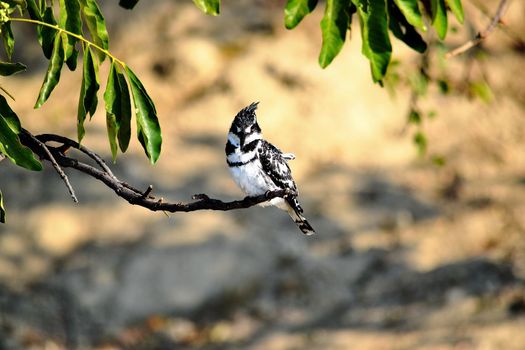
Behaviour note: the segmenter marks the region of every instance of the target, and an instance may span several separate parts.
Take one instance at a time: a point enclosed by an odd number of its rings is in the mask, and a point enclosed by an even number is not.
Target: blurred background
[[[298,158],[291,163],[305,213],[318,235],[304,237],[287,215],[275,208],[255,208],[227,212],[205,211],[167,216],[130,205],[96,180],[66,168],[81,203],[74,204],[57,173],[47,163],[43,173],[26,172],[4,160],[0,168],[0,187],[4,192],[8,223],[0,227],[0,349],[525,349],[525,97],[524,2],[513,1],[505,18],[506,30],[496,30],[483,44],[483,49],[446,61],[431,61],[430,73],[444,78],[444,83],[430,84],[425,96],[414,96],[414,84],[395,83],[397,77],[412,77],[422,59],[395,40],[394,60],[386,90],[372,83],[368,63],[361,53],[359,29],[354,22],[353,34],[338,57],[325,71],[318,66],[322,5],[292,32],[283,28],[283,1],[246,0],[223,3],[221,16],[206,17],[190,1],[144,0],[132,11],[121,9],[115,1],[103,3],[111,39],[110,50],[135,70],[157,105],[164,138],[161,159],[151,167],[137,141],[111,166],[118,177],[141,189],[153,184],[154,194],[172,202],[187,201],[197,192],[226,200],[244,197],[231,179],[224,158],[225,135],[236,112],[251,102],[260,101],[258,118],[266,139]],[[17,97],[12,107],[33,134],[48,132],[76,138],[76,109],[82,71],[63,70],[60,84],[42,109],[32,110],[46,67],[31,24],[15,23],[16,57],[28,65],[28,72],[2,80],[2,85]],[[463,1],[469,23],[448,36],[444,50],[462,44],[490,21],[480,8],[494,14],[498,1]],[[103,104],[99,105],[83,143],[111,163]],[[427,136],[427,154],[421,158],[412,138],[419,129]],[[407,125],[407,115],[416,102],[424,117],[422,126]],[[107,77],[108,66],[103,65],[100,77]]]

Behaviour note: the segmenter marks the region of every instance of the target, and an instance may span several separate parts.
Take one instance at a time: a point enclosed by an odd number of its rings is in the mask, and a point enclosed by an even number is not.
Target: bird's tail
[[[303,210],[300,205],[296,197],[286,198],[287,206],[287,211],[290,216],[294,221],[301,231],[306,235],[311,235],[315,233],[315,231],[303,215]]]

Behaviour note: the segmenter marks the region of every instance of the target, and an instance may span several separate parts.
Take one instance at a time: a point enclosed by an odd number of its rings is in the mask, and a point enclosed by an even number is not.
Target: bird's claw
[[[289,189],[285,189],[282,198],[286,198],[290,197],[297,196],[297,192],[294,191]],[[273,191],[269,190],[265,192],[265,197],[269,200],[270,200],[276,197],[274,194],[277,191]]]
[[[283,197],[285,198],[297,196],[297,192],[290,189],[286,189],[285,191],[285,195]]]

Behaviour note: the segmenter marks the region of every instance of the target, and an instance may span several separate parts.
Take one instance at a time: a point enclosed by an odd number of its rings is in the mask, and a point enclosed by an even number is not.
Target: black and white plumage
[[[303,215],[303,211],[297,199],[297,189],[287,162],[296,158],[293,154],[282,152],[276,147],[262,138],[261,130],[257,122],[256,115],[257,102],[242,109],[236,116],[230,128],[225,149],[229,168],[236,183],[248,196],[257,196],[271,191],[287,189],[296,194],[283,198],[274,198],[261,205],[274,205],[287,211],[302,232],[308,235],[315,234],[314,230]]]

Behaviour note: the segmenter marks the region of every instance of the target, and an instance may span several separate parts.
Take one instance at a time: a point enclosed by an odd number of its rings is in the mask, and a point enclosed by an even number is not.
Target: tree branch
[[[48,158],[47,158],[52,164],[55,169],[64,182],[74,202],[78,204],[78,200],[76,196],[75,192],[70,183],[68,178],[59,165],[49,149],[44,143],[31,134],[27,133],[28,136],[47,154]]]
[[[445,56],[447,59],[461,54],[465,52],[475,46],[479,44],[485,39],[489,36],[496,27],[502,21],[501,18],[504,14],[508,8],[509,0],[501,0],[498,6],[496,13],[489,24],[485,30],[478,32],[475,38],[468,41],[462,45],[448,52]]]
[[[144,192],[118,179],[111,171],[102,158],[92,151],[72,140],[63,136],[52,134],[32,135],[28,130],[22,130],[19,136],[22,143],[28,147],[42,159],[51,162],[55,161],[58,166],[64,168],[73,168],[102,182],[119,196],[131,204],[141,206],[152,211],[179,212],[188,212],[200,210],[217,210],[224,211],[247,208],[251,207],[278,197],[284,197],[295,194],[287,190],[272,191],[265,194],[253,197],[245,197],[244,199],[227,202],[211,198],[204,194],[197,194],[192,197],[196,201],[185,203],[169,203],[151,195],[153,188],[150,184]],[[87,164],[76,159],[65,155],[65,150],[71,148],[77,150],[87,155],[94,160],[98,167]],[[55,142],[61,144],[57,148],[46,144],[48,142]],[[45,144],[45,148],[39,144]]]

